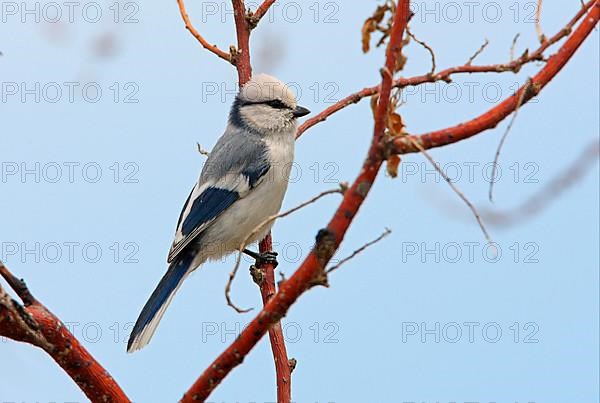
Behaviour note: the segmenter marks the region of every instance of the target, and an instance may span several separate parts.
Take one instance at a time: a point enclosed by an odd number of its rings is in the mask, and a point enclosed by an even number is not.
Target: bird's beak
[[[296,108],[292,111],[294,117],[299,118],[297,117],[302,117],[310,113],[310,110],[301,106],[296,106]]]

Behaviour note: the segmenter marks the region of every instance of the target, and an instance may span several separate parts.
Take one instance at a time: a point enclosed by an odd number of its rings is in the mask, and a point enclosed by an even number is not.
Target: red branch
[[[319,232],[314,248],[292,277],[281,284],[279,290],[268,302],[256,318],[252,320],[239,336],[203,373],[182,398],[182,402],[204,401],[231,370],[242,362],[244,358],[270,328],[284,316],[290,307],[302,294],[314,285],[327,285],[327,278],[324,268],[339,246],[352,220],[368,193],[382,163],[380,156],[380,141],[385,128],[384,119],[389,103],[389,96],[391,89],[393,68],[401,48],[403,33],[407,23],[409,13],[408,0],[400,0],[394,21],[386,58],[386,66],[382,73],[382,94],[378,107],[378,119],[376,123],[372,144],[367,158],[360,173],[354,183],[344,194],[344,199],[327,227]]]
[[[11,306],[5,306],[0,300],[0,336],[4,336],[14,340],[30,343],[44,349],[65,372],[76,382],[79,387],[92,402],[129,402],[130,400],[120,387],[104,368],[100,365],[56,316],[32,296],[25,284],[15,276],[0,262],[0,274],[16,292],[23,301],[23,307],[12,299]],[[4,292],[0,286],[0,294]]]
[[[592,31],[600,19],[600,1],[596,1],[580,25],[569,37],[556,54],[552,56],[540,71],[514,94],[496,106],[479,116],[465,123],[452,127],[411,137],[424,148],[428,149],[454,143],[466,139],[489,129],[495,128],[499,123],[521,106],[533,98],[557,75],[570,59],[578,48]],[[401,154],[419,152],[419,150],[408,137],[398,137],[393,141],[394,152]]]
[[[251,30],[268,10],[275,0],[267,0],[259,7],[254,15],[246,15],[244,0],[232,0],[238,43],[238,51],[235,58],[235,63],[238,73],[240,87],[250,80],[252,74],[249,43]],[[269,335],[276,371],[277,403],[291,403],[291,369],[288,363],[288,358],[281,324],[278,322],[269,329]],[[273,264],[263,262],[258,268],[262,274],[262,280],[258,283],[264,306],[275,292],[275,268]],[[270,232],[259,244],[259,252],[272,251],[272,238]]]
[[[276,322],[269,330],[269,337],[275,365],[277,384],[277,402],[282,403],[289,403],[291,400],[291,378],[292,368],[289,361],[283,333],[280,322]],[[259,267],[262,277],[259,283],[263,304],[266,305],[276,292],[275,283],[275,267],[271,264],[264,264]],[[269,233],[259,244],[259,250],[262,252],[272,250],[272,239]]]
[[[275,2],[277,0],[264,0],[264,2],[257,8],[255,12],[250,15],[250,28],[252,29],[257,26],[257,25],[264,16]]]
[[[275,294],[274,267],[266,265],[260,268],[264,278],[260,286],[264,307],[239,336],[204,372],[184,396],[182,402],[205,400],[216,386],[241,362],[268,330],[270,336],[277,373],[278,402],[290,402],[291,371],[279,322],[296,300],[312,286],[328,284],[325,267],[341,243],[347,230],[373,185],[385,155],[390,151],[398,153],[419,152],[411,140],[417,141],[423,148],[439,147],[465,139],[492,128],[537,94],[559,73],[600,20],[600,0],[589,1],[565,27],[550,39],[545,39],[537,50],[509,63],[489,66],[473,66],[469,64],[444,70],[439,73],[393,80],[394,67],[401,50],[403,34],[406,28],[409,13],[408,0],[399,0],[386,52],[386,64],[382,71],[382,85],[367,88],[342,100],[306,122],[299,128],[298,137],[307,129],[347,106],[365,97],[380,93],[375,113],[375,124],[372,142],[366,159],[354,183],[344,194],[344,198],[327,227],[319,232],[314,248],[290,279],[281,283],[279,291]],[[460,125],[420,135],[394,138],[390,150],[382,150],[382,143],[392,88],[451,79],[452,75],[460,73],[518,71],[523,64],[538,60],[544,60],[543,51],[564,37],[568,37],[558,52],[548,59],[546,65],[512,96],[480,116]],[[50,355],[70,376],[92,402],[129,402],[128,398],[111,376],[84,348],[57,317],[33,297],[23,282],[14,277],[0,261],[0,275],[6,280],[22,301],[22,305],[13,299],[0,286],[0,335],[40,347]],[[233,0],[238,46],[229,54],[207,43],[193,27],[183,5],[183,0],[177,0],[185,25],[202,45],[218,56],[235,64],[238,71],[240,86],[248,81],[252,74],[249,50],[250,31],[265,14],[275,0],[265,0],[253,15],[246,12],[243,0]],[[272,246],[270,235],[260,245],[260,251],[270,250]],[[572,27],[586,15],[574,32]]]
[[[230,54],[218,48],[217,45],[211,45],[193,26],[185,8],[184,1],[182,0],[177,0],[181,16],[185,24],[186,28],[198,41],[204,48],[210,51],[219,57],[229,62],[233,62]]]
[[[553,36],[545,41],[532,53],[527,52],[515,60],[506,63],[487,65],[473,65],[469,63],[461,66],[451,67],[432,74],[427,74],[406,78],[401,77],[395,80],[393,84],[394,88],[402,88],[436,82],[440,81],[451,82],[452,76],[459,74],[490,73],[500,73],[509,72],[518,73],[525,64],[544,60],[544,52],[551,46],[555,44],[570,34],[575,24],[579,21],[594,4],[596,0],[592,0],[587,2],[565,26]],[[380,90],[380,86],[374,86],[365,88],[342,99],[306,121],[299,128],[297,134],[297,139],[307,130],[319,123],[323,122],[330,116],[351,105],[359,102],[364,98],[377,94]],[[412,144],[408,139],[405,140],[407,146]],[[413,145],[413,151],[409,152],[417,152]]]
[[[249,81],[252,75],[252,72],[250,60],[250,48],[249,44],[250,36],[250,27],[247,16],[244,0],[232,0],[234,11],[234,17],[238,44],[238,48],[234,57],[233,60],[238,72],[239,82],[240,87],[248,81]]]

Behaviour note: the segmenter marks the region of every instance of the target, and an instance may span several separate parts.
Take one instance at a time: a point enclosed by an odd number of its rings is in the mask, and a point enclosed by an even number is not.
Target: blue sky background
[[[254,314],[239,315],[225,304],[224,289],[233,259],[207,265],[188,280],[171,306],[151,344],[138,354],[126,355],[125,344],[132,322],[162,275],[179,211],[204,162],[195,142],[210,148],[222,132],[238,78],[233,68],[206,51],[185,31],[175,2],[132,3],[99,2],[75,8],[72,24],[63,4],[61,22],[52,24],[56,12],[39,4],[40,21],[23,12],[21,3],[3,3],[0,37],[1,116],[2,120],[0,202],[2,258],[17,275],[25,278],[36,296],[73,329],[74,333],[138,403],[176,401]],[[393,180],[381,174],[336,257],[341,258],[389,227],[394,233],[332,275],[330,289],[316,288],[305,294],[284,319],[289,355],[299,361],[293,376],[294,402],[598,402],[599,203],[597,162],[578,183],[540,213],[508,228],[488,227],[502,254],[495,260],[469,211],[419,155],[404,156],[400,176]],[[501,156],[495,203],[487,202],[489,165],[506,124],[468,141],[430,152],[478,207],[502,212],[518,206],[576,160],[584,148],[599,140],[599,47],[597,30],[538,99],[521,110]],[[384,49],[361,54],[360,27],[379,2],[282,2],[254,33],[251,46],[255,72],[268,72],[301,89],[300,103],[317,112],[349,93],[378,82]],[[488,38],[490,43],[478,63],[507,62],[513,36],[521,32],[516,53],[537,47],[532,2],[483,2],[416,2],[412,31],[435,48],[439,68],[461,64]],[[373,122],[367,101],[351,107],[306,133],[297,144],[297,166],[283,206],[290,207],[356,176],[370,140]],[[456,77],[454,85],[433,85],[405,93],[406,104],[400,108],[411,134],[454,125],[490,108],[540,67],[532,65],[515,74]],[[0,402],[85,402],[79,389],[40,349],[0,339]],[[274,368],[267,338],[263,340],[211,396],[213,402],[267,402],[275,400]],[[276,224],[273,232],[281,255],[279,270],[289,277],[309,250],[317,230],[327,223],[340,198],[332,196]],[[187,2],[191,18],[206,38],[226,49],[235,39],[229,2]],[[580,1],[544,2],[542,28],[552,35],[576,12]],[[244,268],[234,283],[233,298],[240,306],[260,308],[259,294]],[[423,74],[429,67],[429,55],[416,44],[409,45],[405,75]],[[103,17],[92,23],[99,8]],[[75,88],[71,103],[68,84]]]

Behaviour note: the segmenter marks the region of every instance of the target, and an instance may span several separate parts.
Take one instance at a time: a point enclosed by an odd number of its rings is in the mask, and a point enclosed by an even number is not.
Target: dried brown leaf
[[[400,165],[401,160],[400,156],[396,155],[392,155],[387,158],[387,162],[386,166],[387,172],[392,178],[396,178],[398,175],[399,163]]]
[[[376,114],[378,100],[379,98],[378,94],[374,94],[370,99],[370,105],[372,112],[374,118]]]
[[[387,126],[389,135],[393,136],[397,136],[405,134],[405,126],[401,116],[396,113],[391,113],[388,115],[388,119]]]
[[[397,72],[403,70],[407,60],[407,57],[402,53],[400,53],[396,61],[395,67],[395,71]]]
[[[377,46],[382,45],[388,36],[391,28],[391,22],[394,12],[394,7],[388,1],[384,5],[378,6],[372,16],[366,19],[361,29],[361,34],[362,52],[367,53],[370,49],[371,35],[377,31],[383,34],[382,38],[378,41]],[[387,21],[385,26],[381,25],[388,11],[392,14]]]

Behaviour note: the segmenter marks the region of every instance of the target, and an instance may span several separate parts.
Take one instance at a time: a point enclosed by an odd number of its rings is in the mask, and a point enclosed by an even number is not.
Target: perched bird
[[[151,338],[174,295],[187,275],[209,259],[218,259],[238,249],[247,237],[269,217],[279,212],[286,190],[293,160],[297,119],[310,113],[308,109],[298,106],[294,95],[282,82],[273,77],[263,74],[255,76],[242,87],[232,106],[226,130],[209,154],[198,180],[185,203],[177,224],[175,238],[167,258],[169,268],[143,308],[134,326],[128,342],[127,351],[132,352],[145,346]],[[270,230],[272,223],[265,226],[248,240],[247,244],[261,240]],[[257,259],[274,260],[275,253],[260,254],[245,250],[244,252]]]

